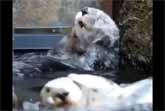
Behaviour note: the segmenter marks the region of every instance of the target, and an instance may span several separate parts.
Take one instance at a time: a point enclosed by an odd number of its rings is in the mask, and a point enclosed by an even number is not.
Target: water
[[[23,75],[21,78],[21,74],[17,76],[13,75],[13,82],[15,90],[15,92],[19,99],[19,104],[20,102],[19,108],[23,107],[24,111],[36,111],[40,110],[47,111],[52,110],[48,108],[44,106],[42,106],[40,98],[40,91],[44,84],[48,82],[48,81],[58,77],[65,76],[66,76],[70,73],[83,73],[90,74],[101,75],[108,78],[113,80],[118,83],[131,83],[133,82],[147,77],[148,75],[131,68],[130,66],[122,67],[120,67],[120,70],[115,72],[99,72],[93,71],[95,72],[89,71],[85,71],[77,69],[71,68],[66,67],[65,65],[58,64],[52,67],[56,67],[55,70],[53,71],[49,70],[49,65],[43,66],[48,68],[43,71],[47,73],[37,74],[36,73],[36,77],[31,76],[29,77]],[[41,63],[43,62],[34,58],[36,57],[32,55],[46,55],[48,49],[52,48],[53,44],[56,44],[60,39],[61,41],[61,36],[55,37],[51,35],[46,36],[42,37],[42,35],[35,35],[35,37],[34,37],[27,35],[22,35],[19,37],[18,35],[14,43],[14,48],[17,49],[31,49],[29,50],[15,50],[14,53],[14,60],[20,61],[33,62],[32,67],[36,62]],[[151,111],[152,107],[151,108],[152,104],[146,105],[148,104],[144,105],[131,106],[127,108],[112,108],[108,107],[100,108],[88,108],[72,109],[68,109],[71,111],[123,111]],[[67,110],[65,109],[53,109],[53,110],[62,111]],[[43,50],[38,50],[40,49],[45,49]],[[56,63],[56,61],[53,62]],[[56,69],[58,67],[60,68]],[[29,74],[29,72],[26,73]],[[26,54],[29,53],[28,55]],[[21,56],[24,55],[26,56]]]
[[[44,85],[46,83],[50,80],[51,80],[58,77],[65,76],[72,72],[79,73],[92,73],[97,75],[101,74],[103,76],[113,80],[119,83],[129,83],[145,78],[146,75],[142,74],[138,74],[142,72],[140,72],[130,68],[131,67],[126,67],[128,68],[121,68],[120,72],[118,72],[121,76],[116,76],[117,72],[114,76],[112,73],[113,72],[88,72],[77,70],[58,71],[51,73],[38,76],[40,77],[34,78],[26,78],[28,77],[22,78],[18,77],[14,77],[13,83],[15,88],[15,93],[17,94],[20,103],[23,103],[23,106],[18,106],[24,108],[24,111],[32,111],[45,110],[49,111],[51,109],[47,109],[47,107],[43,107],[41,103],[40,97],[40,93],[41,89]],[[104,108],[95,108],[85,109],[87,108],[79,109],[69,109],[72,111],[110,111],[108,110],[115,111],[142,111],[137,108],[143,108],[143,109],[143,111],[151,111],[152,107],[151,103],[150,105],[145,104],[147,105],[138,105],[134,107],[130,107],[122,109],[120,107],[118,108],[112,108],[108,107]],[[19,52],[15,53],[15,56],[21,56],[21,52],[17,53]],[[58,111],[63,111],[66,109],[55,109]],[[44,54],[47,54],[42,52],[44,56]],[[134,74],[134,76],[131,75]],[[119,73],[122,72],[121,74]],[[144,108],[142,107],[146,107]]]

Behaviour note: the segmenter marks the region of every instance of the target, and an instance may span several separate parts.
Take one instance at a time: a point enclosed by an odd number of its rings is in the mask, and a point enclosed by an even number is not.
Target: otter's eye
[[[50,89],[48,87],[44,90],[48,93],[50,92]]]
[[[81,21],[78,22],[81,28],[84,27],[84,23]]]

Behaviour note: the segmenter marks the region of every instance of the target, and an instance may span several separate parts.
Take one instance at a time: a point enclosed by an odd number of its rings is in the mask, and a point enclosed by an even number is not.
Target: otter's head
[[[50,81],[42,88],[41,93],[42,102],[47,105],[53,106],[56,107],[64,107],[77,106],[79,103],[82,97],[81,98],[82,94],[82,93],[79,87],[75,84],[74,83],[71,79],[66,78],[62,77],[64,78],[60,78]]]
[[[90,12],[89,14],[89,10],[88,8],[84,8],[79,12],[78,12],[75,18],[75,25],[73,27],[71,32],[68,37],[69,45],[67,47],[70,51],[74,52],[80,55],[85,53],[88,47],[91,43],[91,42],[93,39],[95,35],[92,31],[93,31],[92,28],[95,21],[95,17],[93,16],[91,16]]]
[[[97,24],[101,26],[100,27],[104,26],[105,25],[110,24],[113,26],[111,27],[115,27],[112,25],[115,25],[114,21],[112,20],[110,16],[101,10],[95,8],[89,7],[85,7],[81,9],[82,10],[78,12],[75,17],[75,25],[79,26],[81,28],[85,28],[89,29],[93,27],[94,29],[96,24],[97,26]]]
[[[119,31],[117,26],[110,16],[101,10],[94,8],[88,7],[84,7],[82,10],[77,13],[75,17],[75,21],[74,26],[75,32],[79,39],[88,43],[88,45],[85,44],[87,48],[90,44],[94,43],[94,44],[100,41],[105,38],[106,40],[110,39],[109,40],[111,44],[108,44],[112,46],[117,39],[118,41],[119,35]],[[109,39],[106,39],[107,38]]]
[[[88,46],[89,46],[89,41],[86,40],[88,39],[82,38],[86,35],[82,35],[80,34],[78,29],[75,28],[77,27],[73,27],[71,32],[68,37],[68,44],[66,48],[69,52],[76,53],[79,55],[83,55],[86,51]]]

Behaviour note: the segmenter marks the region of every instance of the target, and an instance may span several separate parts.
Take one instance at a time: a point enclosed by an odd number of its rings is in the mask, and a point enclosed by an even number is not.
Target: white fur
[[[61,77],[63,78],[58,78],[48,82],[44,87],[41,92],[41,95],[44,102],[50,104],[57,104],[55,103],[54,102],[52,97],[53,95],[51,93],[53,93],[53,91],[60,90],[62,89],[68,92],[69,92],[68,99],[71,100],[71,101],[76,103],[77,102],[81,99],[82,94],[78,86],[74,84],[72,80],[66,77]],[[49,87],[51,89],[50,93],[50,94],[47,94],[48,93],[44,91],[45,86],[46,87]],[[56,90],[53,90],[54,89]]]
[[[112,81],[106,79],[100,76],[96,76],[88,74],[78,74],[80,75],[73,73],[72,73],[68,75],[68,77],[77,82],[81,84],[82,85],[86,86],[88,88],[110,88],[110,86],[114,86],[113,87],[115,86],[119,88],[117,84]],[[99,83],[101,84],[98,84]]]
[[[130,103],[129,102],[129,100],[127,104],[130,105],[128,104],[132,104],[131,102],[132,102],[131,100],[135,100],[136,103],[139,104],[137,103],[141,104],[148,103],[152,103],[153,99],[152,101],[152,92],[153,86],[152,88],[153,83],[151,78],[146,79],[142,80],[141,80],[130,85],[124,88],[123,93],[122,91],[122,95],[124,95],[124,99],[127,100],[129,99],[130,101]]]
[[[84,15],[83,16],[81,11],[77,13],[77,15],[75,17],[75,26],[77,30],[77,33],[79,33],[79,35],[83,35],[84,34],[89,35],[87,34],[91,35],[88,33],[92,33],[92,29],[94,32],[97,28],[97,30],[101,30],[104,34],[104,35],[108,35],[110,38],[112,46],[114,42],[119,39],[119,30],[117,26],[113,20],[112,20],[110,16],[109,16],[104,12],[98,9],[90,7],[87,7],[87,13],[88,14]],[[87,29],[82,29],[79,25],[78,21],[82,21],[85,24]],[[97,39],[100,40],[101,38],[96,37],[95,40],[96,43]],[[86,37],[85,35],[84,37]]]
[[[98,76],[87,74],[75,74],[73,73],[68,76],[68,77],[77,82],[81,85],[82,89],[82,91],[85,97],[87,97],[86,100],[89,101],[88,107],[101,107],[105,106],[116,107],[116,105],[118,101],[116,101],[118,97],[121,93],[122,88],[120,88],[117,84],[110,80],[108,80],[100,76]],[[92,99],[93,98],[96,100],[92,101]],[[92,90],[97,90],[96,92]]]
[[[141,104],[148,103],[152,103],[152,79],[146,79],[127,86],[127,87],[122,88],[117,84],[112,81],[111,81],[99,76],[97,76],[86,74],[76,74],[72,73],[67,77],[63,78],[59,78],[51,81],[46,84],[45,86],[49,87],[52,89],[56,89],[57,91],[57,88],[67,90],[69,93],[69,99],[71,102],[76,100],[77,104],[69,107],[107,107],[105,106],[112,107],[118,107],[118,106],[122,107],[130,105]],[[42,93],[43,97],[45,94],[46,93]]]

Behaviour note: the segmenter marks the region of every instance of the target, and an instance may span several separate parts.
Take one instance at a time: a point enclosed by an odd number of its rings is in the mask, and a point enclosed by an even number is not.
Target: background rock
[[[152,52],[153,48],[152,39],[153,41],[152,34],[152,1],[150,0],[136,0],[132,1],[128,0],[125,0],[121,3],[120,4],[119,10],[120,11],[116,12],[118,16],[115,18],[118,23],[120,27],[121,39],[120,45],[121,49],[121,65],[124,66],[130,65],[134,67],[135,69],[146,72],[147,73],[151,73],[152,71]]]

